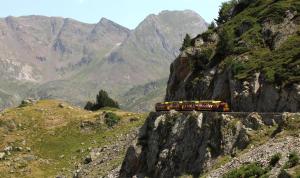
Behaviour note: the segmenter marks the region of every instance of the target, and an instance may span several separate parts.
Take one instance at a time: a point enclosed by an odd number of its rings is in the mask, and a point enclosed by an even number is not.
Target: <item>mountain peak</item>
[[[108,28],[121,29],[125,31],[128,31],[129,33],[129,29],[125,27],[110,20],[104,17],[102,17],[98,23],[96,25],[94,30],[98,31],[99,29]]]
[[[194,36],[206,30],[208,25],[202,17],[194,11],[190,10],[186,10],[180,11],[176,10],[172,11],[168,10],[164,10],[157,14],[151,14],[146,17],[145,20],[140,23],[136,29],[137,30],[143,29],[145,30],[151,27],[155,27],[156,29],[160,28],[161,29],[167,28],[167,26],[180,26],[180,33],[177,29],[177,32],[175,31],[171,33],[176,34],[183,36],[187,33],[190,33],[190,35]],[[198,29],[199,30],[192,28],[196,26],[201,27]],[[185,29],[194,29],[192,30],[187,30]],[[167,30],[166,33],[168,33]]]
[[[107,24],[110,23],[108,24],[114,23],[114,22],[104,17],[102,17],[99,22],[99,24]]]
[[[193,14],[200,15],[198,13],[192,10],[188,9],[184,10],[165,10],[161,11],[158,15],[168,14],[177,13]]]

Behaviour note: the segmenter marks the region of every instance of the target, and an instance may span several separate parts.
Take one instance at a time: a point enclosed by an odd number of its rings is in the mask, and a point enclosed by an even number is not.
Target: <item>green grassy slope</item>
[[[227,3],[229,7],[226,13],[228,13],[227,21],[222,23],[215,29],[211,29],[200,35],[204,39],[214,33],[218,33],[220,40],[214,45],[206,46],[207,50],[214,51],[213,55],[209,55],[210,65],[212,66],[219,64],[225,68],[230,68],[235,78],[239,80],[245,80],[251,78],[255,72],[262,72],[269,83],[274,83],[278,85],[286,85],[300,81],[300,64],[299,56],[300,54],[300,29],[299,22],[300,2],[296,0],[242,0],[245,2],[251,2],[250,4],[242,8],[235,8],[235,14],[231,14],[230,9],[237,6],[232,0]],[[273,29],[284,29],[284,25],[287,11],[291,13],[297,12],[295,16],[292,20],[295,25],[296,32],[291,35],[288,35],[286,40],[276,48],[272,48],[268,41],[266,40],[267,36],[264,31],[264,25],[266,21],[270,21]],[[282,38],[286,38],[279,35],[274,39]]]
[[[221,27],[222,33],[227,33],[228,37],[227,45],[231,46],[228,49],[227,54],[231,54],[225,59],[225,63],[230,65],[237,70],[234,71],[235,76],[239,79],[243,79],[248,77],[255,71],[263,71],[266,75],[268,81],[272,83],[275,82],[279,84],[286,84],[297,81],[300,81],[299,65],[300,43],[300,29],[298,26],[298,32],[287,39],[278,49],[274,50],[269,49],[263,38],[262,30],[263,26],[262,25],[265,20],[271,20],[275,25],[283,22],[287,10],[300,12],[300,2],[293,0],[278,1],[268,0],[257,0],[244,10],[235,16]],[[246,22],[250,23],[252,27],[240,36],[236,33],[241,25]],[[248,55],[250,60],[240,61],[232,60],[232,55],[242,55],[240,54]],[[242,47],[236,41],[243,41],[247,43],[247,47]]]
[[[53,177],[59,174],[71,176],[77,164],[83,164],[84,158],[88,155],[91,148],[96,148],[111,144],[118,138],[123,135],[129,134],[143,123],[145,115],[126,112],[119,110],[112,110],[108,108],[97,112],[89,112],[56,100],[42,100],[33,105],[20,108],[16,108],[8,109],[0,113],[0,152],[10,145],[14,149],[10,151],[11,155],[6,155],[5,160],[0,160],[0,177]],[[108,127],[103,120],[103,115],[108,111],[113,112],[122,118],[117,125],[112,128]],[[108,161],[103,175],[121,163],[121,159]],[[92,123],[86,127],[82,127],[82,123]],[[122,154],[117,156],[122,158]],[[135,118],[134,122],[131,118]],[[30,159],[33,155],[34,159]],[[23,148],[20,151],[19,147]]]

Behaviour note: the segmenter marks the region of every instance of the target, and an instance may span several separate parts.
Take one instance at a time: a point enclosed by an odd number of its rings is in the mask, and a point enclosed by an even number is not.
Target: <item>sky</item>
[[[97,23],[103,17],[111,20],[130,29],[134,29],[144,18],[150,14],[157,14],[163,10],[184,10],[188,9],[193,10],[199,14],[209,23],[215,18],[217,17],[219,8],[222,2],[227,0],[0,0],[0,17],[14,16],[35,15],[55,16],[74,19],[86,23]]]

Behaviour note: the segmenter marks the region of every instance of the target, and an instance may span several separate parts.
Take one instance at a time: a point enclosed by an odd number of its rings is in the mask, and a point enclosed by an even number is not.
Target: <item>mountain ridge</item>
[[[73,19],[67,18],[36,16],[22,17],[18,18],[12,17],[7,18],[10,24],[11,28],[0,22],[0,30],[7,34],[2,36],[2,41],[8,41],[8,46],[3,43],[0,47],[0,69],[3,65],[5,80],[0,77],[0,82],[9,85],[7,79],[12,79],[16,83],[24,81],[16,80],[20,76],[30,79],[26,84],[33,89],[22,95],[23,96],[43,98],[54,96],[57,98],[65,98],[75,104],[80,104],[81,106],[101,89],[105,89],[116,98],[122,99],[124,94],[133,87],[137,85],[141,85],[167,77],[169,70],[165,70],[179,52],[182,38],[187,33],[194,35],[207,29],[207,24],[198,14],[187,11],[165,11],[157,15],[150,15],[138,25],[137,29],[131,30],[105,18],[100,19],[98,23],[94,24],[81,23]],[[1,61],[2,60],[18,61],[18,65],[14,67],[13,72],[6,71],[5,66],[10,65]],[[81,97],[82,89],[78,86],[85,86],[86,91]],[[186,19],[190,19],[193,23],[186,23]],[[14,95],[22,96],[18,93],[10,93]],[[36,20],[30,22],[30,17]],[[25,68],[26,64],[30,66]],[[22,50],[26,48],[26,52]]]

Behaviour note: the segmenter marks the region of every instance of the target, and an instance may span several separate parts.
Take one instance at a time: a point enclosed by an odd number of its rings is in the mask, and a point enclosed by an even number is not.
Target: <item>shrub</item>
[[[241,12],[248,7],[251,3],[254,3],[258,0],[238,0],[234,8],[234,15],[235,15]]]
[[[238,38],[239,37],[249,30],[253,27],[255,22],[254,22],[251,20],[247,19],[242,22],[241,23],[239,26],[235,27],[235,34]]]
[[[105,107],[119,108],[119,107],[118,103],[109,97],[106,91],[102,90],[100,90],[98,95],[96,97],[96,103],[93,103],[89,101],[84,108],[87,110],[95,111]]]
[[[192,69],[197,70],[201,70],[205,69],[205,68],[209,62],[214,52],[213,49],[209,48],[203,48],[203,50],[199,53],[197,53],[193,59],[193,64],[194,62],[193,66],[194,68]]]
[[[240,47],[236,47],[233,49],[233,53],[237,55],[242,54],[243,54],[250,51],[251,50],[247,47],[242,46]]]
[[[117,124],[120,120],[120,117],[114,113],[110,112],[109,112],[105,114],[105,123],[108,127],[112,127]]]
[[[246,65],[242,62],[236,61],[234,62],[233,62],[231,67],[232,71],[233,76],[234,75],[238,75],[239,74],[246,69]]]
[[[274,154],[271,158],[271,159],[269,163],[270,166],[274,167],[278,162],[281,158],[281,154],[279,153]]]
[[[223,178],[238,178],[245,177],[243,178],[250,177],[261,177],[265,175],[268,171],[266,169],[262,168],[262,166],[257,163],[253,163],[251,164],[245,165],[239,168],[233,170],[224,175]]]
[[[285,169],[287,168],[291,168],[297,165],[298,163],[299,165],[299,157],[297,153],[295,152],[291,152],[288,157],[288,160],[284,167]]]
[[[284,19],[287,8],[282,5],[283,4],[277,3],[267,8],[265,9],[267,10],[262,11],[261,16],[260,14],[261,18],[262,19],[258,20],[262,22],[267,19],[274,21],[273,22],[278,24],[284,21]]]
[[[219,35],[219,41],[217,45],[217,50],[216,48],[217,53],[221,55],[222,56],[230,55],[232,52],[234,48],[233,38],[234,40],[234,38],[230,32],[225,29],[223,29]]]
[[[267,68],[264,68],[265,78],[266,76],[266,81],[271,83],[274,82],[275,82],[275,75],[276,73],[274,69],[269,67],[265,67]]]
[[[214,31],[210,29],[211,30],[209,30],[205,32],[200,35],[202,38],[204,42],[213,42],[211,39],[212,34],[213,36]]]
[[[218,19],[216,21],[218,25],[224,24],[225,23],[231,19],[233,17],[244,10],[251,4],[256,2],[258,0],[233,0],[226,2],[222,3],[221,7],[220,7]]]

